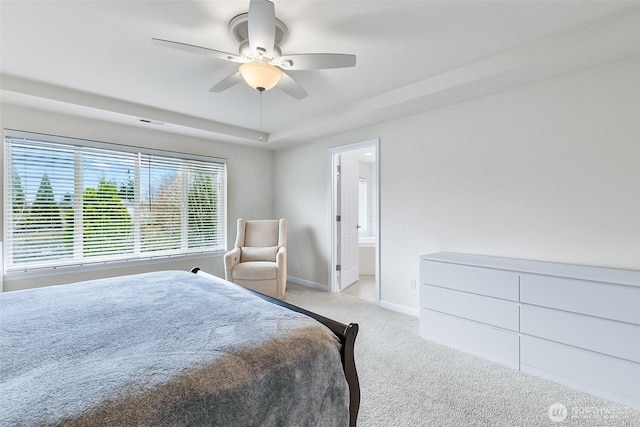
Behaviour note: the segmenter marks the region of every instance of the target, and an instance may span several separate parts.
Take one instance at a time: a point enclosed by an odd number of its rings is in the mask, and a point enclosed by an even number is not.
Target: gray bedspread
[[[175,426],[192,425],[225,426],[344,426],[348,424],[348,388],[341,367],[338,341],[330,331],[315,320],[236,289],[223,281],[215,282],[188,272],[164,271],[159,272],[0,294],[0,426],[68,425],[73,426]]]

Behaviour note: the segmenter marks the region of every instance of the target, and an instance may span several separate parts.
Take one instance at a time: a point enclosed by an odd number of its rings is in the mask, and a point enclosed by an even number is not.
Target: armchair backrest
[[[239,248],[246,247],[286,247],[287,233],[287,226],[286,219],[274,220],[247,220],[240,218],[237,222],[237,232],[235,246]]]

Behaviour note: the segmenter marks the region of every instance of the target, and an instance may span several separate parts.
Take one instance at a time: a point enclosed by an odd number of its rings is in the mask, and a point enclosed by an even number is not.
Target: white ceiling
[[[284,54],[316,52],[352,53],[358,56],[356,68],[290,72],[310,95],[298,101],[275,89],[262,95],[262,125],[260,121],[260,95],[242,83],[220,94],[207,91],[217,82],[236,71],[237,65],[199,55],[162,47],[149,42],[153,36],[237,53],[237,45],[227,30],[229,19],[248,10],[248,0],[222,1],[96,1],[50,0],[46,1],[0,0],[0,95],[4,103],[32,106],[122,123],[231,142],[277,148],[435,108],[640,54],[640,1],[438,1],[274,0],[277,17],[288,26],[290,34],[282,49]],[[140,117],[162,122],[162,126],[139,123]],[[257,141],[264,134],[267,143]]]

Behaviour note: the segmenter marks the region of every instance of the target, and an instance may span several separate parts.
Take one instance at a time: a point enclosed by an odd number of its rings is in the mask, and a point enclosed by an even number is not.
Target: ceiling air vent
[[[139,121],[143,123],[150,124],[159,125],[163,125],[163,122],[151,120],[149,119],[140,118]]]

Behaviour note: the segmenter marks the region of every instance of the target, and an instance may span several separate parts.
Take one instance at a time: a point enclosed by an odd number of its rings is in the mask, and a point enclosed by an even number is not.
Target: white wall
[[[329,244],[328,148],[380,137],[381,187],[381,301],[413,310],[418,308],[418,291],[410,288],[410,280],[418,278],[418,257],[422,254],[443,250],[611,267],[640,269],[640,63],[636,58],[394,121],[352,132],[340,134],[276,153],[276,215],[289,217],[290,275],[315,283],[327,284]]]
[[[328,248],[328,224],[330,190],[327,172],[330,157],[324,144],[312,144],[296,150],[277,151],[275,157],[275,185],[274,200],[275,216],[287,218],[288,227],[287,252],[287,271],[289,276],[309,281],[325,288],[328,284],[328,266],[330,259]]]
[[[227,159],[227,199],[228,209],[227,242],[230,247],[235,240],[237,218],[272,218],[274,210],[273,192],[274,182],[274,153],[267,150],[243,146],[220,143],[214,141],[170,134],[138,127],[120,125],[9,105],[3,104],[0,107],[0,129],[11,129],[122,144],[219,157]],[[125,274],[164,269],[188,269],[196,265],[209,272],[224,277],[224,270],[221,256],[209,256],[205,258],[193,257],[169,262],[143,263],[128,267],[120,265],[116,268],[91,269],[36,276],[6,276],[4,282],[4,291],[52,284],[65,283],[119,274]],[[4,150],[0,155],[0,181],[4,175]],[[0,200],[0,209],[3,220],[2,232],[4,233],[4,209]]]

